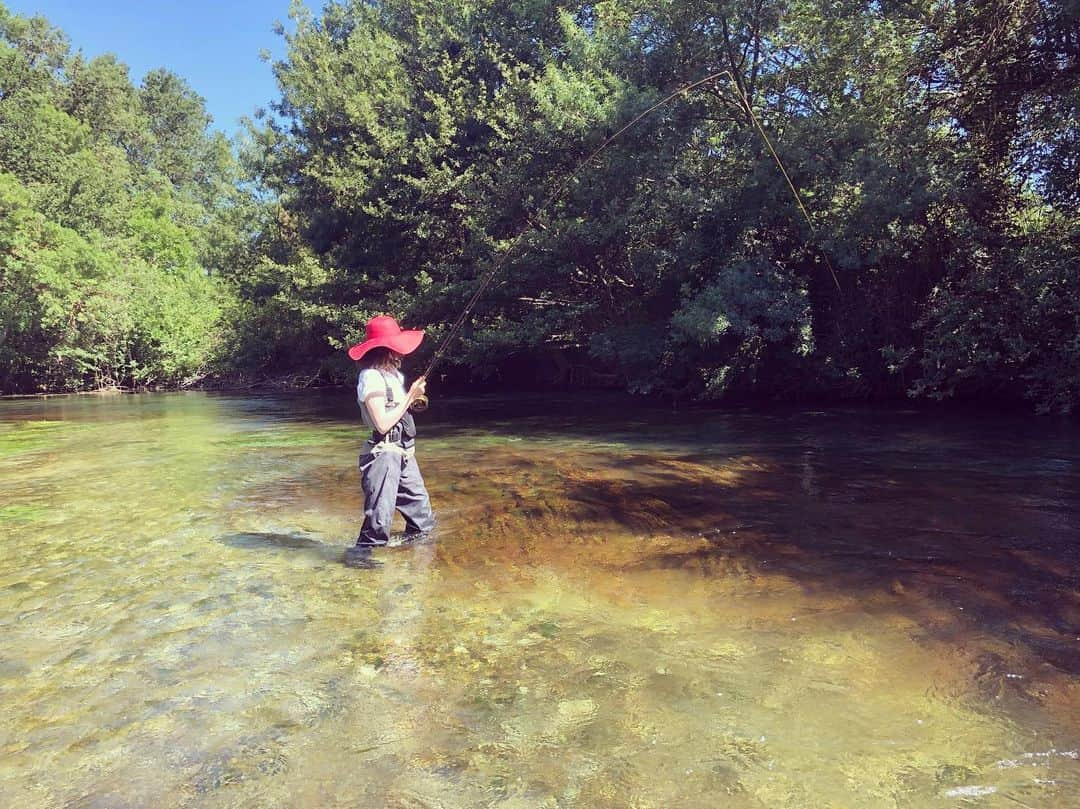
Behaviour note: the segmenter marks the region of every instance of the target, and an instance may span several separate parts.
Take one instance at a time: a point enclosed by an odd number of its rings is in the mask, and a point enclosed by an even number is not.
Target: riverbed
[[[340,557],[359,529],[358,451],[365,435],[349,390],[263,397],[190,393],[0,401],[0,805],[44,807],[838,807],[1075,807],[1080,782],[1080,430],[1075,423],[1016,415],[898,408],[674,410],[618,398],[439,398],[421,419],[418,455],[440,522],[433,542],[381,551],[378,570],[347,569]]]

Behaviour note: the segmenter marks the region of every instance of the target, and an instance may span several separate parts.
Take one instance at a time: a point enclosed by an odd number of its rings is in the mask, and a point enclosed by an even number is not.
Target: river
[[[1032,417],[906,409],[790,409],[683,410],[635,406],[620,398],[479,398],[438,401],[421,419],[418,456],[441,523],[433,543],[382,551],[379,570],[350,570],[339,559],[359,528],[358,449],[364,437],[349,391],[260,397],[192,393],[0,401],[0,805],[16,807],[761,807],[1067,807],[1080,795],[1080,426]]]

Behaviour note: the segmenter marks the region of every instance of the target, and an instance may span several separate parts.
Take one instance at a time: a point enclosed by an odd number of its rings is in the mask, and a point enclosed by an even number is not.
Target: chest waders
[[[374,431],[367,441],[359,462],[362,489],[364,494],[364,521],[357,542],[359,547],[374,547],[386,545],[389,541],[391,523],[395,510],[401,513],[406,523],[406,535],[423,535],[434,529],[435,522],[427,490],[414,456],[416,427],[412,414],[408,412],[386,433]],[[386,373],[381,371],[386,387],[386,408],[391,410],[395,406],[394,394]]]

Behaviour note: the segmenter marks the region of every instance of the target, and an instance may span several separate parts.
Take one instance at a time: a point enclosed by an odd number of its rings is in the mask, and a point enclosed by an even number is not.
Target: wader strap
[[[377,430],[373,430],[370,440],[376,447],[387,445],[400,440],[400,422],[393,426],[385,433],[381,433]],[[384,382],[385,390],[385,407],[388,409],[394,406],[393,392],[385,373],[380,368],[379,372]]]
[[[373,456],[385,452],[395,453],[405,457],[413,457],[415,453],[414,446],[404,447],[404,425],[399,421],[384,435],[374,432],[371,439],[373,445],[370,452]],[[394,403],[393,392],[385,373],[381,371],[386,387],[386,401],[388,407],[393,407]]]
[[[411,434],[407,437],[405,419],[411,420],[411,414],[407,413],[385,434],[373,431],[370,441],[377,447],[383,446],[402,451],[406,449],[401,445],[405,443],[406,438],[412,438]],[[381,370],[379,372],[383,379],[385,387],[386,407],[391,409],[395,403],[394,396],[387,373]],[[410,446],[408,454],[413,454]]]

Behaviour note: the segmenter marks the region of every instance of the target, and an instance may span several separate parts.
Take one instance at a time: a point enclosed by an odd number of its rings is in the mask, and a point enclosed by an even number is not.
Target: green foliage
[[[1017,391],[1036,402],[1040,411],[1071,412],[1080,398],[1080,276],[1076,258],[1080,253],[1080,217],[1028,210],[1010,238],[997,251],[959,277],[951,278],[934,290],[920,325],[925,329],[925,344],[918,358],[922,373],[912,390],[916,395],[925,394],[940,398],[960,393],[992,392],[1006,396]]]
[[[510,367],[557,360],[642,392],[688,396],[1027,397],[1040,411],[1069,411],[1080,396],[1077,292],[1080,6],[1073,0],[1027,0],[1019,4],[762,0],[568,3],[551,0],[331,0],[317,13],[293,3],[287,58],[273,65],[282,96],[233,150],[223,137],[208,135],[204,102],[178,76],[154,70],[136,88],[113,56],[84,61],[48,23],[0,11],[0,158],[7,252],[0,254],[5,307],[1,385],[6,389],[184,381],[210,368],[238,375],[304,372],[339,379],[349,370],[342,349],[361,336],[365,319],[381,311],[430,330],[429,352],[497,261],[503,268],[462,330],[445,372],[495,380]],[[728,73],[659,107],[594,155],[624,124],[680,87],[722,70]]]
[[[1071,408],[1078,390],[1069,279],[1075,274],[1075,221],[1066,214],[1076,191],[1076,4],[1041,1],[1012,8],[949,3],[761,2],[701,3],[391,2],[331,2],[320,18],[296,4],[287,60],[275,65],[282,92],[276,120],[251,132],[251,166],[280,202],[279,225],[263,231],[262,249],[273,261],[250,261],[236,273],[243,300],[272,301],[276,316],[257,332],[272,343],[303,340],[322,360],[357,336],[364,315],[387,310],[418,326],[452,321],[495,260],[506,264],[465,329],[454,360],[475,377],[494,375],[505,361],[560,349],[616,372],[631,389],[692,394],[832,392],[848,396],[1025,394],[1045,410]],[[612,133],[671,90],[722,68],[731,74],[654,112],[569,179],[570,172]],[[808,223],[741,98],[763,124],[809,211]],[[321,348],[314,336],[322,328],[331,336]]]
[[[222,227],[241,198],[229,146],[205,131],[209,121],[201,101],[179,78],[162,70],[150,73],[140,89],[131,84],[126,67],[110,54],[88,61],[69,52],[66,38],[41,18],[19,18],[0,6],[0,351],[0,391],[70,390],[101,386],[183,384],[205,375],[221,345],[221,315],[229,293],[207,273],[235,251],[243,236]]]
[[[4,313],[0,326],[0,378],[15,390],[61,390],[70,388],[179,382],[202,372],[214,345],[207,343],[218,318],[220,291],[197,265],[175,266],[150,264],[128,249],[130,245],[96,236],[92,239],[48,220],[31,207],[31,195],[12,175],[0,174],[0,310]],[[143,250],[162,241],[151,233],[145,242],[134,239],[132,245]]]
[[[741,262],[737,265],[722,268],[713,281],[694,293],[685,295],[685,302],[672,318],[672,334],[675,344],[687,344],[700,354],[697,362],[706,380],[706,392],[711,395],[724,394],[737,368],[742,375],[752,372],[776,350],[807,357],[813,350],[812,328],[806,291],[792,274],[779,267],[756,262]],[[719,356],[723,363],[719,368],[710,367],[712,356]]]

